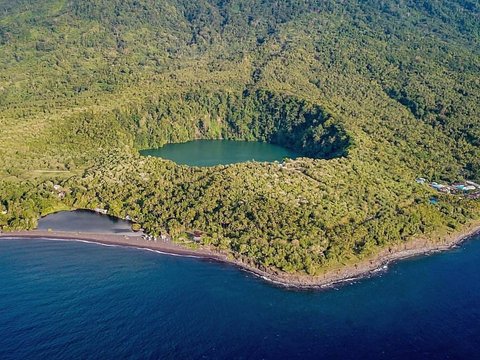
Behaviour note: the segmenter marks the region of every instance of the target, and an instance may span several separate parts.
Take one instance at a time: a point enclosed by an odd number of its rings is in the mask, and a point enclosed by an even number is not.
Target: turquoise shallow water
[[[146,156],[148,155],[171,160],[181,165],[198,166],[207,166],[224,165],[238,163],[255,160],[261,162],[266,162],[281,161],[285,158],[296,158],[300,155],[281,146],[260,142],[254,142],[223,140],[197,140],[184,143],[172,144],[168,144],[158,149],[143,150],[139,153]]]
[[[148,251],[84,243],[43,240],[0,240],[0,359],[293,359],[477,359],[480,336],[480,242],[478,238],[450,252],[408,260],[392,265],[387,273],[327,291],[292,291],[276,287],[233,267],[204,260],[168,256]]]

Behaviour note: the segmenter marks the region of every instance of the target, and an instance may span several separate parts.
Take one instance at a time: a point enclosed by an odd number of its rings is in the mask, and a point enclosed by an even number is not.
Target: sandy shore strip
[[[131,235],[107,233],[56,231],[32,230],[30,231],[18,231],[14,232],[0,233],[0,238],[42,239],[65,240],[78,240],[106,245],[122,246],[143,249],[155,250],[166,254],[186,256],[202,258],[210,258],[220,260],[221,254],[216,254],[206,250],[194,250],[183,247],[170,242],[159,242],[147,241],[140,235]]]
[[[42,239],[83,241],[106,245],[121,246],[157,251],[165,254],[213,260],[234,265],[269,282],[285,287],[300,289],[322,289],[371,276],[387,268],[388,264],[399,260],[417,256],[430,254],[436,252],[449,250],[464,241],[480,233],[480,223],[476,222],[466,227],[462,232],[449,235],[434,241],[426,239],[417,239],[401,245],[382,250],[375,258],[366,260],[353,265],[349,265],[329,271],[319,276],[295,275],[267,270],[259,269],[238,260],[230,258],[227,254],[207,249],[189,249],[170,242],[153,242],[145,240],[139,235],[122,235],[106,233],[71,232],[57,231],[45,231],[37,230],[0,233],[0,239],[16,238],[29,239]]]

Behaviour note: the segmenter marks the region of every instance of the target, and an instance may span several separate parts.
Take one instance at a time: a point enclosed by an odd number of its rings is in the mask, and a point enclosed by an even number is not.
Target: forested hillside
[[[387,246],[405,243],[412,239],[460,230],[466,223],[480,218],[480,201],[437,192],[414,181],[418,176],[437,182],[480,181],[480,3],[476,0],[375,1],[291,0],[197,0],[37,0],[0,0],[0,227],[5,230],[34,228],[39,216],[61,209],[103,207],[115,216],[132,216],[151,234],[168,233],[180,241],[186,231],[202,230],[204,246],[213,246],[255,266],[289,272],[316,274],[326,268],[369,257]],[[138,155],[141,149],[200,138],[258,140],[279,144],[301,152],[306,157],[279,164],[249,163],[209,168],[191,168]],[[62,197],[52,187],[61,184]],[[432,204],[432,195],[440,199]]]

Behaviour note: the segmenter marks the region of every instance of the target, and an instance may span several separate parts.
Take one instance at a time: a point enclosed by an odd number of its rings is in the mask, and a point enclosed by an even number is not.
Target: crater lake
[[[300,156],[298,153],[280,146],[264,142],[250,141],[216,140],[196,140],[183,143],[176,143],[168,144],[160,148],[139,151],[142,155],[147,156],[162,157],[160,158],[171,160],[180,165],[199,166],[203,167],[221,165],[225,165],[250,161],[267,162],[281,161],[285,158],[289,158],[294,159]]]

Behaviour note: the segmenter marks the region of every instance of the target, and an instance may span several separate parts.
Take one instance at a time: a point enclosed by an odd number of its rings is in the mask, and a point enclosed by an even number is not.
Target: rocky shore
[[[462,232],[452,234],[434,239],[417,239],[401,245],[387,248],[383,250],[374,258],[365,260],[352,265],[346,265],[337,269],[331,269],[319,276],[295,275],[267,270],[262,270],[232,258],[226,254],[208,249],[191,249],[169,242],[155,242],[147,241],[139,235],[127,235],[81,232],[47,231],[37,230],[0,233],[0,238],[45,239],[79,241],[83,241],[115,246],[124,246],[151,250],[166,254],[207,259],[232,264],[241,268],[272,283],[291,288],[320,289],[361,278],[370,276],[386,268],[389,263],[403,259],[451,249],[467,239],[480,233],[480,222],[469,224]]]

